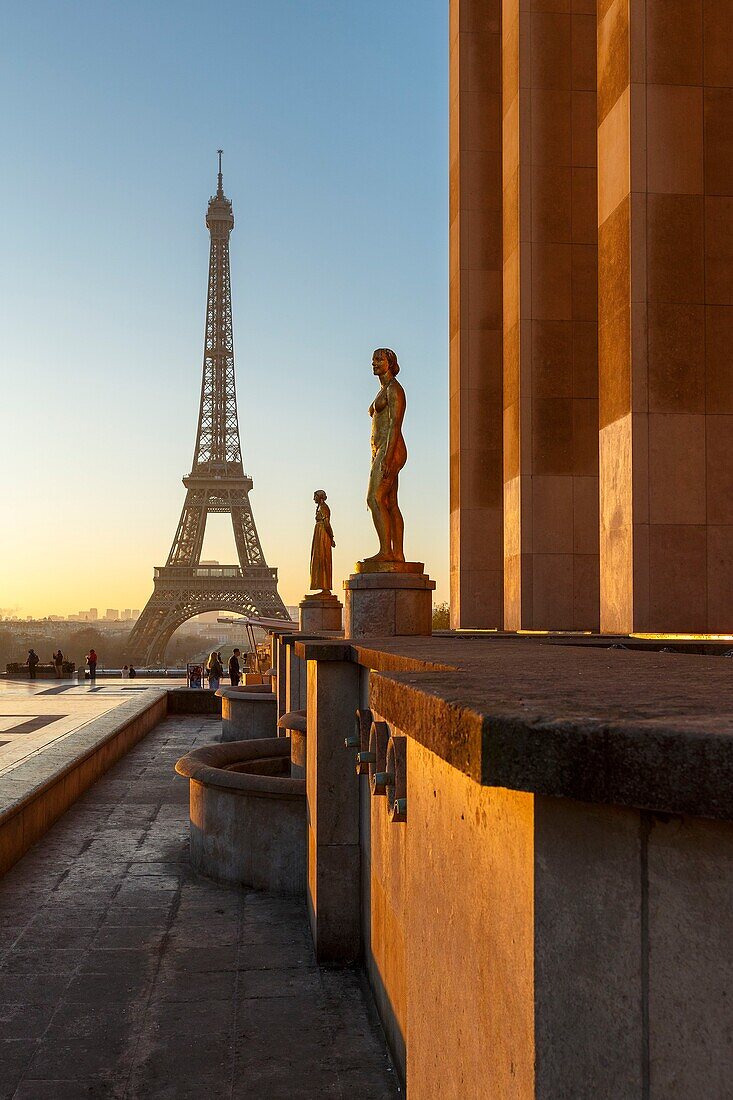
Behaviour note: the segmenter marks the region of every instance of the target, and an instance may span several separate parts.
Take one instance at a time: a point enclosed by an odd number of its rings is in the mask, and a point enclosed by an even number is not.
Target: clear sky
[[[369,463],[369,405],[376,388],[370,364],[375,346],[395,348],[408,401],[405,434],[410,455],[400,488],[408,557],[423,560],[438,583],[437,599],[447,599],[448,535],[447,202],[447,3],[443,0],[272,0],[78,2],[26,0],[0,12],[0,208],[0,322],[2,490],[5,528],[0,545],[0,613],[61,614],[90,607],[142,607],[152,590],[152,566],[164,563],[178,521],[194,446],[200,382],[208,253],[204,214],[216,182],[216,148],[224,147],[224,189],[233,202],[236,225],[230,241],[239,414],[245,465],[255,483],[250,499],[268,563],[279,567],[281,595],[296,604],[307,588],[314,488],[327,489],[335,534],[334,584],[378,546],[364,503]],[[236,561],[228,517],[210,517],[204,557]]]

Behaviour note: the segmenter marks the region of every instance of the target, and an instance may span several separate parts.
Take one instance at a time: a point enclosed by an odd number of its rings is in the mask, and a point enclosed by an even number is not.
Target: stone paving
[[[97,782],[0,882],[0,1099],[29,1100],[99,1097],[130,1100],[263,1097],[273,1100],[313,1097],[385,1100],[400,1095],[363,976],[357,970],[322,970],[315,965],[303,902],[219,886],[194,876],[188,864],[188,789],[172,769],[177,758],[192,747],[217,739],[219,721],[200,717],[170,717]]]
[[[140,678],[133,683],[119,679],[103,679],[79,683],[75,680],[11,680],[0,678],[0,776],[51,745],[57,743],[95,719],[111,711],[127,700],[138,697],[149,688],[183,685],[186,681]]]

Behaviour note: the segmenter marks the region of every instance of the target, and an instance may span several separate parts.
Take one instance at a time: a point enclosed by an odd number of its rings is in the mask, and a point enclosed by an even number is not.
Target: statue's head
[[[379,348],[374,351],[372,360],[373,372],[376,376],[381,376],[389,372],[392,376],[396,376],[399,372],[400,368],[395,352],[387,348]]]
[[[320,489],[315,491],[313,499],[318,504],[327,499],[327,493],[323,490]]]

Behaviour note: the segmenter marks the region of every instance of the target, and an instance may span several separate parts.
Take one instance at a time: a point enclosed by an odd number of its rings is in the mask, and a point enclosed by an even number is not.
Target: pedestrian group
[[[214,691],[219,689],[224,672],[224,668],[220,651],[212,651],[206,663],[206,672],[209,682],[209,688]],[[228,671],[232,687],[239,685],[241,680],[240,649],[235,647],[228,663]]]

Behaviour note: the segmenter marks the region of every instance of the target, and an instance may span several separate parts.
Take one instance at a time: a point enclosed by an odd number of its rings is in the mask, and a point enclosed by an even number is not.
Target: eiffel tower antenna
[[[277,589],[277,570],[266,564],[249,501],[252,479],[245,474],[242,459],[236,399],[229,257],[229,238],[234,225],[232,204],[223,191],[222,150],[218,150],[218,192],[210,199],[205,222],[211,236],[202,380],[198,424],[191,473],[182,480],[187,491],[179,524],[165,565],[154,569],[154,591],[130,635],[127,650],[136,661],[149,665],[162,663],[168,641],[179,625],[201,612],[219,610],[289,621],[288,615]],[[210,513],[230,513],[239,564],[213,567],[200,564],[207,518]]]

